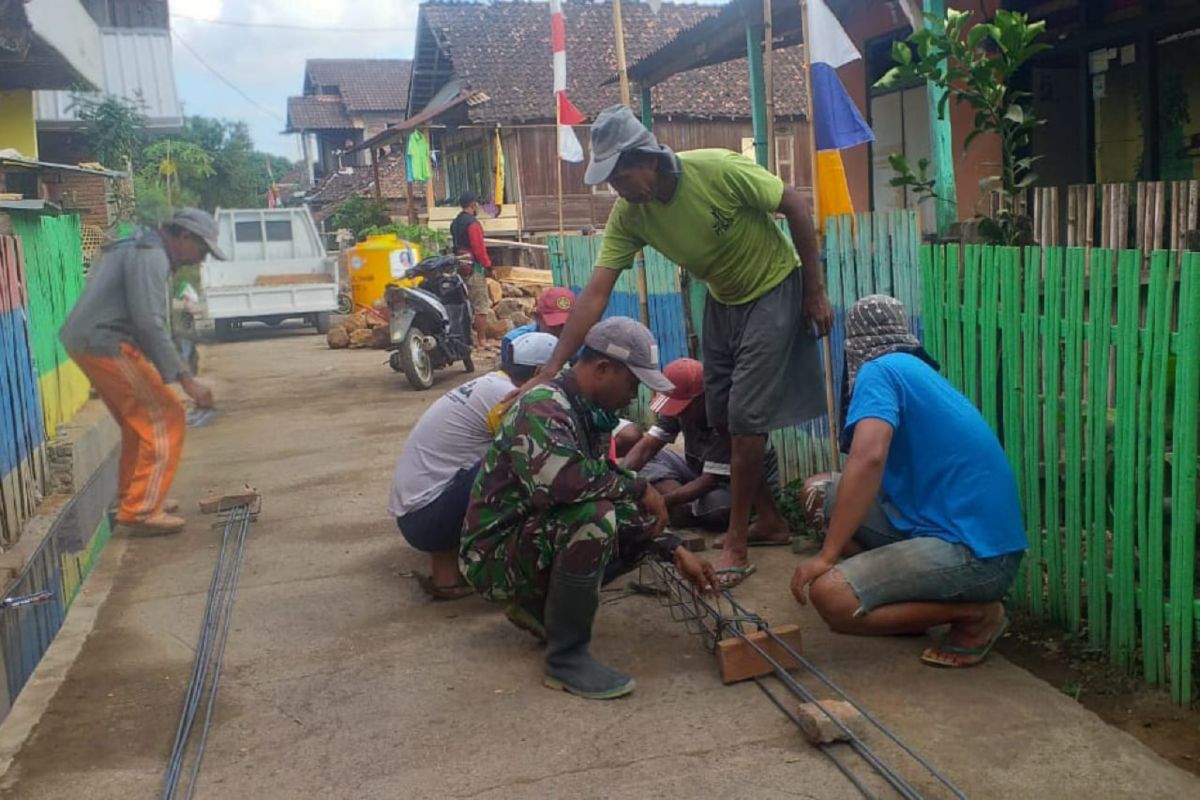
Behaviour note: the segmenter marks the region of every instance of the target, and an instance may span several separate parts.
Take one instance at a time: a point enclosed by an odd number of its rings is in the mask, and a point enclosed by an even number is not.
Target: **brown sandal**
[[[417,574],[416,578],[421,588],[431,598],[436,601],[451,601],[463,598],[474,594],[475,589],[465,582],[461,582],[451,586],[439,586],[433,583],[431,576]]]

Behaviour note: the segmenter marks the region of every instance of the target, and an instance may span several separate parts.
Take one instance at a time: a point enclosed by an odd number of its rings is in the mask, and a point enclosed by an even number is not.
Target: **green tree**
[[[995,134],[1001,142],[1001,160],[998,173],[981,180],[981,190],[996,189],[1001,203],[994,217],[979,216],[980,231],[991,241],[1011,246],[1032,240],[1032,221],[1017,211],[1017,198],[1038,179],[1032,168],[1038,158],[1025,155],[1033,130],[1041,123],[1032,112],[1030,93],[1013,88],[1015,75],[1029,60],[1050,47],[1037,41],[1045,29],[1045,22],[1030,23],[1025,14],[999,9],[990,23],[971,24],[972,13],[950,9],[943,18],[927,14],[928,26],[895,43],[892,55],[897,64],[875,86],[886,89],[902,81],[921,80],[949,90],[942,95],[937,113],[944,119],[950,94],[974,110],[973,128],[965,139],[965,149],[982,134]],[[932,182],[926,174],[927,163],[915,173],[902,154],[889,159],[897,175],[891,182],[893,186],[906,186],[927,197],[932,195]]]
[[[365,234],[368,229],[377,229],[391,224],[391,218],[385,205],[364,195],[354,194],[345,200],[330,217],[330,223],[336,229],[347,229],[357,238]]]
[[[177,138],[202,148],[212,156],[212,174],[196,187],[202,206],[209,208],[260,207],[266,205],[267,192],[271,185],[271,177],[268,173],[268,163],[276,181],[292,168],[292,163],[286,159],[264,153],[255,149],[248,127],[244,122],[234,122],[197,116],[187,117],[184,129]]]
[[[72,96],[70,108],[74,110],[83,124],[83,135],[94,158],[105,167],[115,170],[127,170],[145,141],[146,118],[143,112],[144,103],[132,101],[112,95],[76,92]]]

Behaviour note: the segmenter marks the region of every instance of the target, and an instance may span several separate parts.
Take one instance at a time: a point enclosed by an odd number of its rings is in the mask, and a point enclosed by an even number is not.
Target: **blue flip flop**
[[[1010,621],[1006,613],[1000,625],[985,646],[977,648],[970,648],[954,645],[946,642],[944,637],[935,648],[927,648],[920,658],[922,662],[928,665],[940,668],[949,669],[963,668],[975,666],[983,662],[999,640],[1008,630]],[[953,663],[939,659],[934,653],[940,653],[948,655],[976,659],[968,663]]]
[[[745,567],[725,567],[714,570],[721,589],[730,589],[739,585],[746,579],[755,573],[757,568],[753,563]],[[726,575],[731,576],[730,579],[723,579]]]

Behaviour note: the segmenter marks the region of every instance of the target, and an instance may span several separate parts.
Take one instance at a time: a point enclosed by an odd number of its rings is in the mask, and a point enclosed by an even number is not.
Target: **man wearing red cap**
[[[680,527],[700,527],[712,530],[724,530],[728,527],[731,502],[730,486],[730,445],[728,437],[709,424],[706,411],[703,364],[695,359],[683,358],[666,365],[664,372],[674,389],[656,395],[651,406],[658,416],[656,423],[625,457],[624,466],[636,471],[663,495],[673,525]],[[759,507],[759,520],[751,529],[751,541],[777,542],[762,530],[785,529],[786,525],[773,500]],[[763,473],[773,491],[778,490],[778,466],[775,452],[768,443],[764,458]],[[684,456],[667,448],[681,433],[684,440]],[[788,543],[789,539],[779,539],[778,544]]]
[[[504,336],[501,343],[501,359],[511,354],[512,344],[516,339],[525,334],[534,332],[549,333],[557,337],[561,332],[574,305],[575,297],[570,289],[563,287],[551,287],[540,294],[534,313],[534,322],[513,329]]]

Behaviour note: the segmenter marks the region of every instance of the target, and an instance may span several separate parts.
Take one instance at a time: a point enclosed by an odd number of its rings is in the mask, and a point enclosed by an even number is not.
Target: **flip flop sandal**
[[[786,547],[791,545],[792,541],[792,536],[785,540],[761,539],[752,539],[747,541],[747,548],[764,547]],[[718,550],[723,549],[723,538],[713,541],[713,548]]]
[[[416,574],[416,578],[420,587],[431,598],[436,601],[451,601],[464,598],[474,593],[474,588],[465,583],[460,583],[450,586],[438,586],[433,583],[431,577],[423,574]]]
[[[968,648],[947,643],[944,639],[934,648],[927,648],[920,658],[923,663],[935,667],[946,669],[960,669],[975,666],[982,663],[1002,636],[1008,631],[1010,620],[1006,614],[1001,624],[985,646],[977,648]],[[976,659],[966,663],[939,658],[940,654]]]
[[[745,567],[727,567],[716,569],[715,573],[721,589],[730,589],[739,585],[746,579],[755,573],[757,568],[753,563]],[[732,576],[726,580],[725,576]]]

